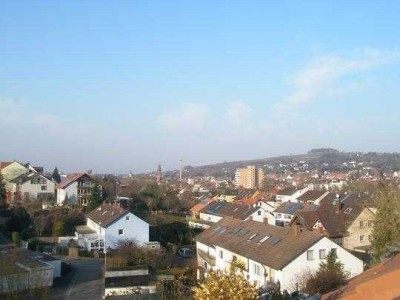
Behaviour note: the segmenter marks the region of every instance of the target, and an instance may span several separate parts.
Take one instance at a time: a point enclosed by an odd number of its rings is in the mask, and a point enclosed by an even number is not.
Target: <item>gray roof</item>
[[[281,227],[253,221],[244,221],[235,219],[225,218],[200,234],[196,237],[196,241],[207,245],[211,247],[215,245],[226,249],[239,255],[263,264],[279,271],[325,236],[309,231],[301,231],[296,236],[296,229],[291,227]]]

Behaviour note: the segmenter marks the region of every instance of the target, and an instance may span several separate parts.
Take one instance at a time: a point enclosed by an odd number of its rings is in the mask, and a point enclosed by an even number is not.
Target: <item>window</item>
[[[126,221],[130,221],[130,216],[126,216]]]
[[[282,215],[281,214],[277,214],[277,218],[282,218]]]
[[[258,214],[258,216],[261,216],[261,212],[262,213],[259,209]]]
[[[368,227],[372,227],[373,226],[373,222],[374,221],[370,220],[368,222]]]
[[[42,185],[44,186],[41,186],[41,190],[43,191],[47,190],[47,186],[46,185]]]
[[[361,229],[364,228],[364,221],[360,221],[359,224],[360,222],[360,227]]]
[[[256,264],[254,264],[253,267],[253,273],[260,276],[261,274],[261,269],[260,265]]]
[[[365,240],[365,236],[364,235],[360,235],[360,239],[359,237],[360,242],[364,242]]]
[[[223,258],[223,251],[221,250],[219,250],[219,256],[222,260]]]
[[[307,260],[314,260],[314,251],[312,250],[308,250],[307,253]]]
[[[325,259],[326,257],[326,249],[320,249],[319,252],[319,259]]]
[[[331,251],[333,254],[337,256],[337,248],[332,248]]]
[[[118,232],[119,235],[123,235],[124,234],[124,230],[123,229],[119,229]]]

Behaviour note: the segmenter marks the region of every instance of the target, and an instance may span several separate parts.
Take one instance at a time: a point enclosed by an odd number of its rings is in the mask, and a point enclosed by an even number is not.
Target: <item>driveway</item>
[[[97,300],[102,299],[104,292],[104,278],[103,273],[104,261],[100,259],[86,258],[82,258],[78,259],[67,259],[66,262],[71,263],[71,271],[65,276],[59,279],[56,279],[53,286],[49,292],[49,298],[56,300],[64,299],[69,300]]]

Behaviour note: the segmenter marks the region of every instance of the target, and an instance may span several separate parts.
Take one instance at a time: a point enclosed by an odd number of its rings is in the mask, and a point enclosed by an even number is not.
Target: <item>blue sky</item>
[[[55,165],[67,172],[92,169],[96,172],[140,172],[154,170],[160,161],[166,170],[176,168],[181,157],[185,164],[198,165],[223,161],[259,158],[292,153],[303,153],[314,147],[331,147],[346,151],[399,151],[400,67],[400,3],[392,1],[10,1],[2,0],[0,4],[0,130],[1,134],[0,159],[28,161],[51,168]]]

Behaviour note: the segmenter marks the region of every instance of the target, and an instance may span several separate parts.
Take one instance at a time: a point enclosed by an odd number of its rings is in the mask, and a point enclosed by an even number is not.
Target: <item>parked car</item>
[[[193,254],[191,249],[189,248],[181,248],[178,250],[178,254],[182,257],[187,258],[192,256],[192,254]]]

